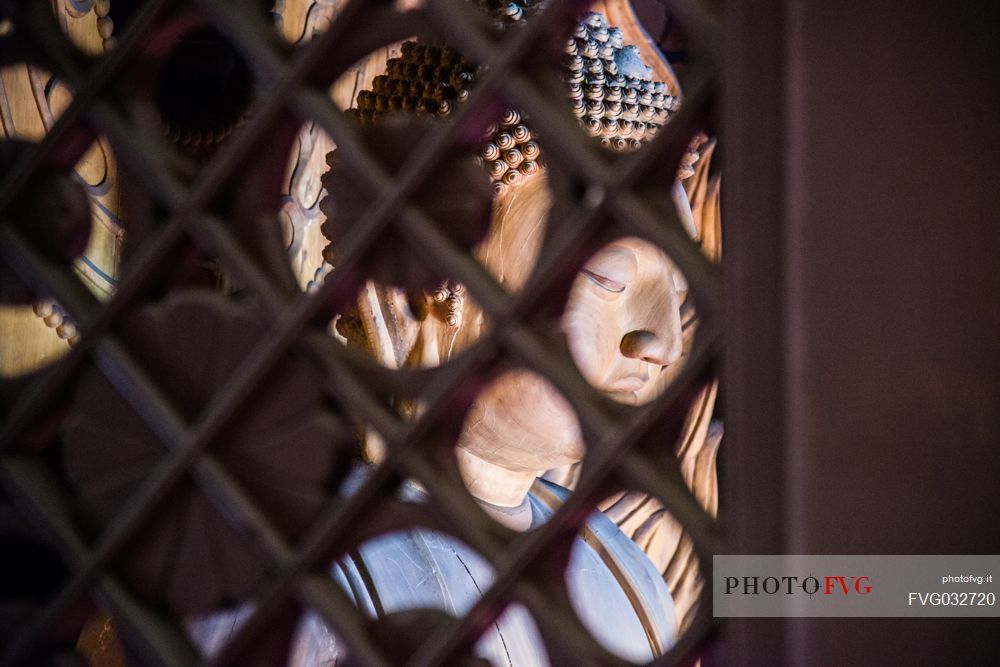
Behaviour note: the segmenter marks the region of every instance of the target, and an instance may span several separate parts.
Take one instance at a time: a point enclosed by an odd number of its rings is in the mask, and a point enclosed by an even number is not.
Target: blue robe
[[[666,651],[676,638],[676,622],[672,598],[660,574],[640,549],[599,511],[589,518],[582,536],[574,545],[565,574],[570,599],[584,626],[611,652],[632,662],[645,663]],[[382,536],[361,545],[355,557],[347,556],[335,562],[331,574],[365,614],[375,619],[380,608],[385,614],[418,608],[435,608],[457,617],[467,613],[493,581],[493,570],[486,560],[462,543],[434,531],[415,529]],[[549,664],[538,629],[526,608],[512,603],[478,641],[475,652],[495,665],[520,667]],[[325,625],[313,611],[305,615],[294,640],[289,664],[298,667],[333,664],[345,657],[348,649]],[[191,625],[195,640],[209,656],[220,648],[249,609],[232,612],[221,612]],[[538,479],[528,496],[533,527],[545,522],[570,492],[550,482]]]

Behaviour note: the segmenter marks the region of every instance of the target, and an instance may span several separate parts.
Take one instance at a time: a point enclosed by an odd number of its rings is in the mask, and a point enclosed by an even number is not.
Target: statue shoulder
[[[582,540],[574,550],[573,559],[583,558],[581,544],[600,559],[624,593],[648,637],[655,655],[664,653],[674,643],[677,633],[677,622],[674,601],[662,575],[641,549],[606,516],[601,511],[595,511],[588,519],[581,536]],[[547,480],[537,479],[529,495],[534,510],[543,520],[552,514],[572,492]],[[570,579],[568,583],[572,589],[577,585]]]

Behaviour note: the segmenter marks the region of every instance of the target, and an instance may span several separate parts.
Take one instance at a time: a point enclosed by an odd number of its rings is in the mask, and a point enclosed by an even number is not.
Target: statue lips
[[[639,398],[638,394],[649,380],[649,376],[644,374],[642,375],[627,375],[619,378],[606,386],[605,392],[611,395],[612,399],[621,403],[637,404]]]
[[[640,391],[646,384],[648,380],[648,375],[629,375],[621,377],[607,385],[606,391],[613,393],[632,393]]]

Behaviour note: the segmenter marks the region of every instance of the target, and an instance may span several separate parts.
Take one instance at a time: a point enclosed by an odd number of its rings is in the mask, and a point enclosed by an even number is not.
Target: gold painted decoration
[[[91,292],[101,299],[109,298],[115,288],[124,239],[121,196],[117,168],[106,140],[99,137],[75,166],[74,186],[82,188],[87,198],[81,209],[85,212],[89,234],[85,246],[74,257],[73,268]],[[30,307],[0,306],[0,334],[7,343],[0,350],[0,376],[16,376],[38,369],[63,355],[80,338],[78,326],[56,303],[39,302]],[[62,81],[36,66],[15,63],[0,70],[0,130],[5,139],[37,142],[47,133],[72,100],[72,92]],[[56,21],[78,48],[90,55],[100,55],[113,45],[110,0],[51,0]],[[26,196],[51,206],[66,201],[65,196],[50,197],[55,186],[38,185],[44,192],[34,191]],[[70,218],[53,209],[43,218],[64,223]],[[13,164],[13,156],[4,156],[5,164]],[[80,208],[75,202],[69,209]]]

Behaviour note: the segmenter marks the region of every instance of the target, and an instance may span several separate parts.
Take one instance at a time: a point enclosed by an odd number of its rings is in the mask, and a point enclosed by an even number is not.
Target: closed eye
[[[624,283],[611,279],[587,269],[583,269],[582,273],[587,276],[590,280],[603,289],[613,293],[619,293],[623,292],[626,286]]]

